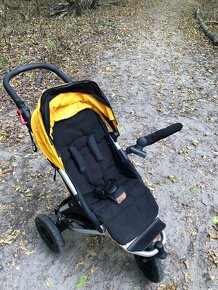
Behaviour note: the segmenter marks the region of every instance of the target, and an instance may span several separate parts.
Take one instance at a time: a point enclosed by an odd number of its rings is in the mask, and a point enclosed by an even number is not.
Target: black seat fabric
[[[83,195],[89,207],[103,223],[114,240],[121,244],[126,244],[142,233],[154,220],[158,213],[158,207],[152,195],[149,190],[143,183],[140,177],[134,176],[130,177],[129,170],[125,171],[125,168],[118,163],[119,158],[116,158],[117,153],[108,140],[108,136],[106,127],[100,119],[98,115],[90,109],[85,109],[73,117],[56,123],[53,128],[53,132],[54,144],[58,152],[61,157],[66,171],[69,176],[75,185]],[[118,204],[110,199],[102,200],[93,196],[93,192],[96,186],[101,185],[111,178],[116,179],[117,184],[123,187],[128,197],[122,203]],[[93,135],[99,152],[103,157],[98,160],[89,145],[90,135]],[[70,147],[78,150],[82,161],[83,169],[85,164],[85,173],[81,171],[77,160],[71,155]]]

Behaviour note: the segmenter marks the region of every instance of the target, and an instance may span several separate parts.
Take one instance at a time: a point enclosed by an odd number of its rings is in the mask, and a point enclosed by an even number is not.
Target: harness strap
[[[108,180],[107,176],[106,176],[104,167],[102,163],[102,162],[104,159],[102,154],[99,148],[95,139],[95,137],[93,133],[88,136],[88,141],[87,143],[90,150],[90,151],[94,157],[97,162],[98,162],[100,169],[102,173],[102,177],[104,181],[104,184],[107,184]]]
[[[98,184],[95,182],[93,182],[87,170],[85,160],[75,145],[71,145],[68,149],[78,168],[81,174],[83,174],[89,184],[94,187],[93,189],[93,193],[96,198],[102,199],[106,199],[108,198],[112,200],[116,203],[118,204],[122,202],[127,196],[123,188],[117,184],[116,179],[114,178],[107,178],[106,174],[105,173],[104,167],[101,161],[103,161],[103,157],[101,152],[97,144],[93,133],[92,135],[89,135],[87,144],[91,152],[95,159],[98,163],[102,173],[102,175],[104,182],[103,184]]]
[[[84,175],[86,179],[89,184],[95,187],[96,186],[89,175],[86,168],[85,161],[83,157],[79,151],[76,146],[72,145],[68,148],[70,152],[70,153],[78,168],[80,172],[80,173]]]
[[[88,136],[88,146],[91,152],[95,158],[97,162],[99,162],[103,160],[103,156],[100,150],[99,149],[94,136],[93,134],[92,134]]]
[[[77,146],[72,145],[68,148],[70,152],[78,167],[81,174],[83,174],[86,170],[85,161],[83,157],[80,153],[76,147]]]

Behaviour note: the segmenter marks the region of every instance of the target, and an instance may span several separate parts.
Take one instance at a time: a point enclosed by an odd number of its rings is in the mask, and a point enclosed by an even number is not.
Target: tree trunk
[[[36,10],[38,16],[42,15],[41,14],[41,5],[40,0],[35,0]]]
[[[75,12],[77,16],[81,16],[82,12],[81,5],[81,0],[75,0]]]
[[[95,7],[99,4],[99,0],[93,0],[91,6],[92,9],[97,8]]]

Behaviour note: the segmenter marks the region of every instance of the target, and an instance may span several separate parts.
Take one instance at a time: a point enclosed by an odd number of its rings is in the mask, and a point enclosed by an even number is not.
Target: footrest
[[[152,241],[166,226],[166,224],[162,222],[159,218],[156,218],[152,224],[139,236],[131,243],[127,249],[127,250],[132,252],[137,251],[142,251],[146,249],[147,247]]]

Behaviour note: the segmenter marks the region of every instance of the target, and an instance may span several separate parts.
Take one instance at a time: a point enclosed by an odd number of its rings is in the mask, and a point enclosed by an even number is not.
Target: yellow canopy
[[[105,105],[92,96],[93,95],[77,92],[70,92],[66,93],[61,93],[56,96],[51,100],[49,104],[50,118],[50,133],[49,137],[46,131],[40,110],[41,104],[41,100],[40,98],[37,106],[32,115],[31,120],[31,126],[35,142],[49,161],[51,161],[56,167],[60,169],[65,169],[61,159],[58,155],[54,146],[52,143],[52,133],[55,122],[69,118],[75,115],[79,112],[85,109],[91,109],[100,115],[103,120],[109,128],[111,127],[107,120],[107,119],[111,121],[116,129],[117,128],[117,124],[113,113],[111,108]]]

